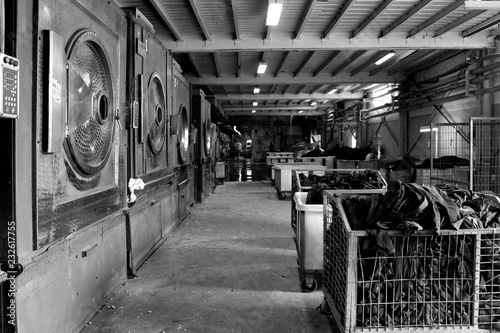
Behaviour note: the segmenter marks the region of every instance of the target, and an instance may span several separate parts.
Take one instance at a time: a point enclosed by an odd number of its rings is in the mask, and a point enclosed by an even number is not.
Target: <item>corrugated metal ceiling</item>
[[[276,0],[284,5],[279,25],[275,27],[268,27],[264,24],[269,0],[116,0],[121,7],[136,7],[153,25],[159,40],[172,51],[176,60],[182,67],[185,76],[194,86],[203,88],[206,93],[220,98],[222,105],[247,105],[244,94],[252,94],[253,86],[259,86],[271,104],[296,105],[308,94],[319,100],[328,101],[320,106],[325,110],[332,107],[333,103],[347,99],[363,98],[364,91],[359,89],[373,83],[379,84],[400,82],[430,59],[443,58],[454,52],[493,48],[500,17],[500,1],[485,1],[491,8],[470,8],[482,1],[445,0]],[[374,60],[389,51],[393,51],[397,54],[384,65],[374,66]],[[259,60],[264,60],[269,64],[266,73],[261,75],[255,74]],[[335,86],[342,94],[326,94]]]

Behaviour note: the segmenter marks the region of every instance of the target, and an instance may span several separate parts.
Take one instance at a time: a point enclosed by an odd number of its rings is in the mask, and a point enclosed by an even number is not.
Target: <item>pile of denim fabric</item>
[[[500,298],[496,295],[500,290],[500,264],[495,266],[495,258],[500,252],[500,238],[491,237],[484,241],[488,234],[482,235],[484,245],[481,245],[480,267],[481,275],[479,287],[475,285],[475,263],[476,235],[472,233],[439,232],[447,230],[495,228],[500,227],[500,208],[490,205],[483,194],[446,185],[428,186],[402,182],[389,182],[387,194],[381,195],[365,195],[343,196],[342,203],[352,229],[367,230],[368,237],[360,239],[357,264],[357,327],[395,327],[418,326],[430,327],[472,324],[475,293],[479,294],[479,328],[490,329],[500,325]],[[388,230],[399,230],[401,234],[395,235]]]

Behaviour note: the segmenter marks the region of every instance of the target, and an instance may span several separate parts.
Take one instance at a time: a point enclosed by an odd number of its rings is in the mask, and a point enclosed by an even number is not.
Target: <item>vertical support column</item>
[[[493,95],[490,97],[491,105],[491,109],[490,113],[482,114],[482,116],[489,117],[487,116],[496,117],[500,117],[500,91],[496,91],[491,94],[488,94],[484,96]],[[500,85],[500,77],[496,77],[492,79],[492,86],[494,87]],[[495,53],[496,53],[500,52],[500,41],[499,39],[495,39]],[[489,100],[485,98],[484,101],[484,105]],[[500,61],[496,58],[495,57],[493,61]]]
[[[400,150],[400,154],[401,156],[405,156],[408,152],[408,132],[409,134],[408,125],[408,111],[398,112],[399,116],[399,132],[400,142],[399,146]],[[393,111],[394,109],[394,98],[392,98],[393,104]]]

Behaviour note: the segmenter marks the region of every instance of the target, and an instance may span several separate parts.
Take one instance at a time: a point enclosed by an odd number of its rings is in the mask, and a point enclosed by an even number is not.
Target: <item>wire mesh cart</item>
[[[290,193],[292,190],[292,170],[295,169],[307,171],[308,170],[312,171],[316,171],[325,170],[327,166],[322,166],[315,162],[296,162],[294,163],[280,163],[272,165],[275,172],[275,188],[277,192],[278,198],[282,200],[286,198],[285,192]]]
[[[368,231],[352,229],[344,203],[348,196],[323,191],[324,229],[324,262],[322,283],[325,300],[321,305],[323,312],[330,311],[341,332],[494,332],[500,330],[500,268],[498,256],[500,252],[500,228],[479,229],[442,230],[438,233],[424,230],[406,236],[398,231],[387,231],[396,252],[388,256],[378,250],[368,250],[365,245],[368,238]],[[491,201],[498,203],[498,197]]]

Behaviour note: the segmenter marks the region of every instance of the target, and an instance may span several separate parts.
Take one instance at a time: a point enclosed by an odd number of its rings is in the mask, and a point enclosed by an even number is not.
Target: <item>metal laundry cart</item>
[[[322,273],[323,269],[323,204],[307,204],[308,190],[311,188],[307,186],[302,187],[300,183],[299,173],[296,169],[292,170],[293,176],[293,185],[294,191],[292,205],[292,227],[296,233],[296,243],[297,247],[299,271],[303,277],[301,280],[301,287],[303,292],[311,292],[316,290],[318,284],[313,275]],[[320,171],[323,176],[348,177],[352,177],[358,174],[364,175],[369,172],[377,176],[373,181],[374,185],[381,188],[375,189],[354,189],[350,190],[346,189],[329,191],[330,193],[367,194],[384,194],[387,190],[387,184],[385,180],[377,170],[343,169],[330,169]]]

